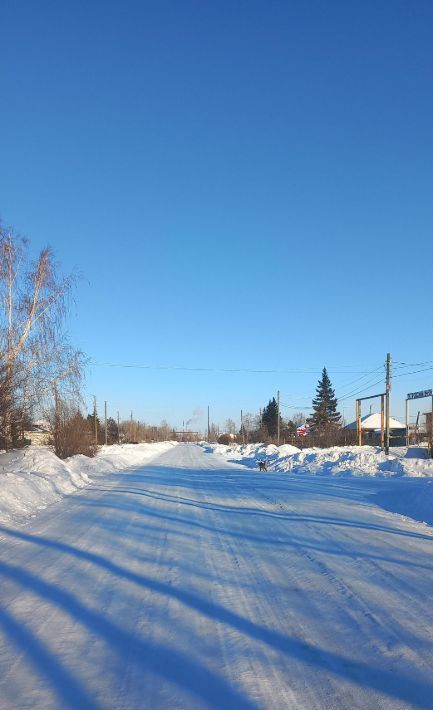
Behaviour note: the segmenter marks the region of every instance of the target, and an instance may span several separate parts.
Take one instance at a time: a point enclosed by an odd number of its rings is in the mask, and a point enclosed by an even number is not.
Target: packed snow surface
[[[59,708],[186,709],[374,709],[432,708],[433,693],[433,529],[385,510],[376,503],[377,486],[423,482],[427,479],[296,475],[273,471],[259,474],[195,445],[180,444],[140,466],[116,472],[101,456],[101,474],[92,483],[42,511],[23,526],[2,525],[0,555],[0,706],[2,710]]]
[[[60,500],[63,496],[72,493],[89,484],[92,476],[140,465],[175,445],[172,441],[159,444],[147,444],[101,447],[96,457],[90,458],[80,455],[62,461],[47,447],[34,446],[8,453],[0,454],[0,522],[5,522],[31,515],[53,503]]]

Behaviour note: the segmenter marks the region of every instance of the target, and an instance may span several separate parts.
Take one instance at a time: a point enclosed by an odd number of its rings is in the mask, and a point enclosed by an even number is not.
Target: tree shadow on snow
[[[122,493],[128,496],[136,496],[150,499],[157,502],[162,501],[177,506],[183,506],[248,517],[252,516],[276,519],[289,522],[310,522],[318,524],[330,524],[341,527],[355,528],[368,531],[376,531],[388,534],[432,541],[433,536],[404,528],[395,526],[385,525],[381,523],[365,522],[359,519],[318,515],[306,515],[284,510],[283,503],[291,501],[277,501],[261,497],[257,502],[282,506],[279,510],[266,510],[258,506],[246,506],[242,504],[242,494],[239,490],[239,504],[236,504],[236,491],[228,492],[225,484],[223,489],[224,497],[228,498],[231,504],[165,493],[142,487],[136,488],[130,485],[128,480],[128,485],[119,486],[112,490],[106,491],[102,488],[93,488],[92,490],[101,492],[110,500],[110,504],[121,510],[126,508],[126,502],[118,499],[118,494]],[[200,489],[201,494],[212,497],[217,495],[219,486],[209,483],[208,479],[202,479],[201,483],[207,483],[206,487]],[[129,503],[130,509],[139,512],[140,507]],[[149,485],[149,480],[140,478],[140,482]],[[89,500],[87,496],[82,496],[83,503]],[[296,491],[296,502],[301,499]],[[116,499],[111,501],[110,496]],[[308,489],[310,496],[312,491]],[[275,494],[274,489],[271,494]]]
[[[24,654],[39,675],[46,680],[54,693],[65,706],[87,710],[97,710],[98,704],[92,699],[83,686],[63,664],[44,645],[32,632],[5,610],[0,607],[0,629],[7,635],[12,645],[16,647],[19,652]],[[23,678],[23,687],[28,683]],[[31,703],[31,698],[27,698],[27,703]]]
[[[2,562],[0,566],[0,575],[11,580],[26,590],[65,612],[89,632],[100,639],[123,660],[127,658],[130,663],[141,669],[143,673],[153,674],[162,680],[166,680],[200,699],[207,707],[222,708],[220,707],[254,709],[256,704],[205,666],[188,657],[187,651],[184,653],[126,631],[107,617],[86,606],[75,596],[65,589],[50,583],[20,567]],[[97,702],[89,701],[89,696],[70,672],[63,669],[58,661],[43,648],[42,644],[24,630],[21,624],[2,613],[0,617],[0,622],[13,643],[20,645],[32,663],[49,682],[53,690],[62,702],[74,708],[98,708]]]
[[[193,591],[182,589],[150,577],[132,571],[98,554],[63,543],[22,532],[2,530],[28,544],[56,550],[81,562],[89,563],[137,586],[163,597],[175,599],[183,605],[223,627],[231,629],[256,643],[265,645],[295,661],[299,661],[315,669],[402,701],[426,707],[433,694],[433,684],[421,677],[416,667],[406,665],[407,672],[393,672],[382,666],[371,665],[322,649],[299,638],[293,638],[262,623],[255,622]],[[256,704],[203,665],[189,658],[187,651],[181,653],[172,648],[127,631],[107,616],[87,607],[79,598],[57,584],[46,581],[27,569],[0,561],[0,574],[34,595],[66,613],[91,634],[100,639],[121,658],[126,657],[145,674],[150,672],[162,680],[166,680],[193,695],[208,706],[216,708],[253,708]],[[82,707],[77,699],[87,703],[88,696],[77,680],[54,659],[50,658],[37,640],[20,635],[16,623],[2,615],[4,631],[22,647],[43,676],[48,679],[61,701],[73,707]],[[45,657],[48,661],[41,667]]]

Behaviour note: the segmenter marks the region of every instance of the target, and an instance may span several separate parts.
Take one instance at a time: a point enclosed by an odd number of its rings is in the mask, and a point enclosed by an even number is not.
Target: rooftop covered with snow
[[[361,418],[361,428],[364,430],[381,430],[381,413],[374,413],[372,414],[368,414]],[[405,429],[405,425],[396,419],[390,416],[390,430],[401,429]],[[346,426],[347,429],[356,429],[357,425],[356,421],[351,423]]]

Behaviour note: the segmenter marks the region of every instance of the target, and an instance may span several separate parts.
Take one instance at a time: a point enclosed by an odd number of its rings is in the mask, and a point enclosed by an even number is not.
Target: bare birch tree
[[[0,225],[0,433],[1,443],[4,448],[11,448],[16,442],[24,423],[35,406],[53,397],[55,391],[64,390],[77,392],[82,372],[83,356],[72,348],[64,334],[62,328],[67,311],[68,301],[74,277],[59,278],[51,249],[44,248],[34,261],[30,260],[28,242]]]

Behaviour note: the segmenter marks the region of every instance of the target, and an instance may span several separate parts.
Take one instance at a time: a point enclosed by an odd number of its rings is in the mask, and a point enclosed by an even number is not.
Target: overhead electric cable
[[[259,374],[270,374],[274,373],[279,374],[320,374],[323,369],[302,369],[246,368],[227,368],[205,367],[178,366],[174,365],[154,365],[130,363],[96,362],[90,359],[91,366],[135,369],[173,371],[204,372],[225,372],[242,373],[240,372]],[[333,371],[329,374],[370,374],[370,371]]]
[[[383,381],[382,377],[381,379],[374,383],[368,385],[362,389],[345,396],[346,397],[339,398],[338,401],[339,402],[356,397],[356,395],[360,394],[383,382]]]
[[[408,376],[414,374],[419,374],[417,373],[433,370],[433,366],[429,366],[431,367],[424,368],[417,370],[409,372],[405,372],[394,375],[391,375],[391,378],[395,379],[396,378],[404,376]]]
[[[384,365],[380,365],[379,367],[372,370],[360,377],[346,383],[338,387],[338,391],[344,390],[341,396],[345,396],[345,392],[346,388],[350,386],[367,378],[368,376],[369,375],[374,374],[378,372],[383,369]]]
[[[373,386],[373,381],[376,380],[377,375],[376,377],[372,378],[367,382],[362,383],[362,386],[360,383],[358,386],[351,390],[343,393],[339,396],[337,397],[339,400],[348,398],[352,395],[357,393],[357,391],[361,388],[364,390],[371,386]]]
[[[393,362],[393,366],[396,367],[396,366],[400,369],[406,367],[416,367],[420,366],[429,365],[433,363],[433,359],[429,361],[420,362],[414,363],[407,363],[395,361]]]
[[[311,409],[312,407],[312,405],[287,405],[289,404],[280,403],[280,407],[281,406],[285,408],[296,409]]]

